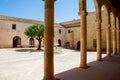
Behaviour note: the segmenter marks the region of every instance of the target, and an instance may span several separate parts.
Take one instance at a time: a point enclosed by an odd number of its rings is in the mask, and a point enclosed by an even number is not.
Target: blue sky
[[[0,15],[11,16],[16,17],[29,19],[38,20],[44,21],[44,2],[41,0],[0,0]],[[79,19],[78,12],[79,9],[78,4],[78,0],[57,0],[55,3],[55,22],[57,23],[71,20],[75,19]],[[95,11],[94,7],[93,0],[87,0],[87,10],[88,12],[92,12]]]

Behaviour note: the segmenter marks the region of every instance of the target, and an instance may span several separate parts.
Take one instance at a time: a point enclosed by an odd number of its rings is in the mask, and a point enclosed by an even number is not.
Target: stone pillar
[[[45,22],[44,31],[45,29],[44,34],[44,80],[54,80],[54,49],[53,51],[54,47],[53,44],[54,46],[54,0],[44,0],[45,8],[45,19],[44,20]]]
[[[97,28],[96,32],[97,44],[97,61],[101,61],[102,59],[102,39],[101,26],[101,11],[100,6],[97,10],[96,8],[96,24]]]
[[[113,29],[112,32],[113,30],[112,34],[113,33],[112,37],[113,35],[113,54],[116,54],[116,19],[114,15],[113,19],[114,19],[113,25]]]
[[[106,44],[107,42],[106,49],[107,57],[111,57],[111,38],[110,25],[110,12],[107,12],[107,16],[106,14],[107,17],[106,22],[107,22],[106,35]]]
[[[111,35],[110,28],[110,24],[108,24],[106,32],[107,43],[106,47],[107,46],[106,50],[107,48],[106,54],[107,52],[107,57],[111,57]]]
[[[119,36],[119,24],[120,26],[119,22],[119,18],[117,16],[116,20],[116,24],[117,32],[116,33],[117,37],[116,35],[117,43],[117,53],[119,53],[120,51],[120,45],[119,47],[120,43],[119,39],[120,41]]]
[[[81,56],[80,60],[81,58],[80,63],[80,68],[84,68],[83,69],[87,68],[87,53],[86,55],[87,51],[87,27],[86,23],[87,25],[86,18],[87,15],[86,10],[86,0],[79,0],[80,14],[80,19],[81,17],[80,24],[80,35],[81,47],[80,49],[81,53],[80,52]]]

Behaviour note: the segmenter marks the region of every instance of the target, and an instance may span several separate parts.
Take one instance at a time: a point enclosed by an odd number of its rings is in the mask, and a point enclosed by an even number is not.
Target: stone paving
[[[15,48],[11,49],[0,49],[0,80],[42,80],[44,75],[43,74],[44,66],[43,68],[44,58],[44,52],[42,51],[32,51],[28,49],[22,49],[24,50],[18,48]],[[66,76],[63,77],[63,74],[68,74],[66,72],[75,68],[77,68],[79,67],[80,62],[80,52],[75,50],[67,49],[61,49],[61,53],[57,54],[55,53],[54,59],[55,65],[55,75],[62,80],[91,80],[89,79],[84,79],[83,77],[80,79],[73,79],[67,78],[68,76],[64,77]],[[96,52],[87,52],[88,56],[87,54],[88,63],[92,62],[96,60]],[[93,68],[94,64],[92,64],[90,68],[83,71],[86,71]],[[105,57],[106,55],[107,54],[103,54],[102,57]],[[100,64],[103,62],[99,62],[96,64]],[[93,80],[98,80],[96,79],[90,79]],[[97,71],[95,70],[93,70],[95,72]],[[112,80],[114,79],[110,79],[108,80]],[[91,73],[92,71],[92,70],[90,70]],[[105,63],[107,63],[106,61]],[[102,78],[101,80],[103,80]],[[78,69],[75,69],[76,70]]]

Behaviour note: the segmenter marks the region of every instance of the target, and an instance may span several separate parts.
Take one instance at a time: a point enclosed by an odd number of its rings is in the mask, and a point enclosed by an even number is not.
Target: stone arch
[[[116,21],[115,14],[115,13],[111,11],[110,13],[111,25],[112,29],[116,27],[117,26],[114,26]]]
[[[34,47],[34,40],[35,39],[31,38],[29,40],[29,45],[30,47]]]
[[[19,36],[15,36],[14,38],[13,36],[13,46],[14,48],[21,47],[21,38]]]
[[[101,12],[104,12],[105,17],[104,17],[107,22],[106,18],[107,20],[110,12],[110,11],[107,5],[106,4],[102,4],[101,7]]]
[[[101,9],[104,8],[104,11],[107,15],[108,10],[108,6],[106,4],[102,4],[101,7]]]
[[[101,2],[100,0],[94,0],[94,3],[96,11],[101,8],[102,3]]]

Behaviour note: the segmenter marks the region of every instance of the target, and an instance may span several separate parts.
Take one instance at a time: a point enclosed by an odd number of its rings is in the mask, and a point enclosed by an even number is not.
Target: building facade
[[[61,23],[60,24],[65,27],[66,37],[65,35],[66,40],[65,44],[66,48],[69,48],[80,49],[80,42],[81,44],[80,37],[80,28],[81,30],[80,24],[80,20],[72,20],[74,21],[70,21]],[[96,50],[97,45],[96,40],[96,28],[95,13],[93,12],[89,13],[88,12],[87,18],[87,22],[88,20],[87,25],[87,45],[88,43],[87,48],[89,50]],[[106,19],[102,19],[102,25],[101,29],[102,33],[102,49],[105,50],[106,48],[106,29],[105,25],[106,27],[105,20]],[[103,15],[102,18],[105,18],[104,13],[101,14]],[[112,43],[112,41],[110,42]],[[112,44],[110,45],[112,46]]]
[[[38,21],[25,19],[12,17],[4,16],[0,16],[0,33],[1,31],[0,38],[0,48],[5,48],[22,47],[36,47],[38,44],[37,40],[30,38],[29,38],[26,36],[24,34],[25,29],[29,27],[30,25],[37,24],[45,24],[41,21]],[[61,22],[63,23],[54,24],[54,34],[55,32],[54,39],[54,45],[57,45],[62,47],[76,49],[80,49],[80,42],[81,44],[80,37],[80,20],[71,20],[73,21]],[[93,12],[89,13],[88,12],[87,18],[88,22],[87,23],[87,44],[88,42],[87,49],[90,50],[96,50],[97,45],[96,42],[96,28],[95,13]],[[105,20],[103,18],[102,23],[102,48],[103,50],[106,49],[106,37],[105,32],[106,34],[105,23],[104,25]],[[102,13],[103,17],[105,17],[104,14],[105,13]],[[42,47],[44,43],[44,41],[43,40],[42,43]]]
[[[34,24],[45,24],[41,21],[40,21],[25,19],[13,17],[4,16],[0,16],[0,34],[1,32],[0,37],[0,48],[6,48],[21,47],[36,47],[38,46],[38,42],[37,40],[32,38],[28,38],[24,33],[25,29]],[[61,26],[57,24],[55,24],[55,38],[54,36],[55,44],[56,44],[60,46],[64,46],[65,38],[64,40],[65,35],[65,31],[64,27]],[[43,40],[42,43],[42,47],[44,43],[44,42]]]

